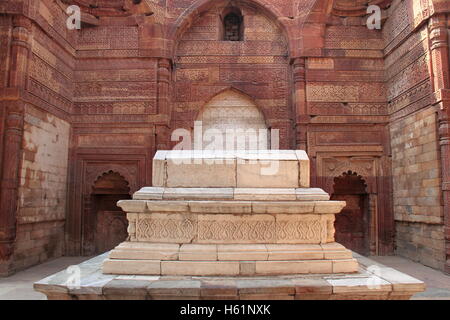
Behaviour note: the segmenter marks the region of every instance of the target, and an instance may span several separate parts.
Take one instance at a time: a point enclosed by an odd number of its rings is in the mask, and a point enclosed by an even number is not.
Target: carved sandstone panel
[[[178,54],[183,55],[199,56],[206,55],[280,55],[284,55],[287,49],[284,42],[274,42],[261,40],[257,41],[241,42],[205,41],[183,40],[179,42]]]
[[[325,40],[325,48],[332,49],[349,49],[356,50],[354,49],[373,50],[381,50],[385,47],[380,33],[371,31],[364,26],[331,26],[326,29]]]
[[[138,28],[134,26],[100,26],[102,27],[90,28],[82,28],[78,39],[77,48],[79,50],[94,50],[117,49],[138,49]]]
[[[204,107],[197,120],[202,121],[203,135],[209,130],[213,130],[219,132],[223,142],[215,141],[216,149],[226,149],[227,137],[226,130],[242,130],[243,134],[249,130],[254,130],[255,134],[259,135],[261,130],[268,132],[264,117],[262,113],[250,98],[234,90],[228,90],[215,97]],[[253,147],[264,149],[268,149],[267,141],[258,144],[258,146],[250,146],[251,135],[244,134],[246,141],[246,149],[253,149]],[[264,139],[268,140],[266,134]]]
[[[153,214],[151,218],[138,218],[136,221],[136,237],[137,241],[162,242],[177,243],[190,242],[195,238],[197,231],[197,217],[192,215],[166,214]]]
[[[246,243],[250,242],[257,243],[270,243],[274,242],[276,238],[275,225],[275,220],[272,216],[264,215],[240,216],[221,215],[219,216],[204,216],[200,215],[198,219],[198,227],[199,243],[212,243],[216,242],[221,243]]]
[[[75,99],[79,102],[95,100],[100,101],[115,99],[123,99],[130,100],[134,99],[138,100],[155,99],[157,90],[155,82],[127,82],[117,81],[115,82],[89,82],[77,83],[75,87]]]
[[[345,103],[321,102],[310,102],[308,104],[309,114],[312,115],[370,115],[387,115],[387,104],[379,103],[351,103],[343,104]]]
[[[413,87],[419,83],[429,78],[429,69],[428,67],[430,59],[428,54],[425,54],[404,69],[397,75],[388,81],[387,86],[387,95],[389,100],[391,100],[407,90]]]
[[[213,97],[225,89],[232,87],[242,91],[256,101],[260,109],[264,112],[266,119],[289,119],[289,98],[287,43],[281,31],[273,20],[267,17],[256,9],[250,9],[243,5],[242,9],[245,15],[244,41],[222,41],[222,21],[219,15],[220,8],[214,8],[195,20],[182,36],[177,48],[174,93],[173,105],[174,109],[173,119],[177,122],[177,126],[191,127],[202,107]]]
[[[411,5],[416,1],[406,1],[394,0],[388,12],[389,14],[389,18],[386,22],[383,29],[383,35],[387,46],[385,49],[386,53],[391,50],[404,40],[412,30],[412,12]]]
[[[368,102],[383,102],[386,100],[385,95],[385,87],[383,83],[370,83],[350,84],[346,83],[338,84],[340,83],[313,82],[309,82],[306,87],[307,99],[308,101],[321,102],[359,102],[363,101]]]
[[[35,55],[33,55],[30,63],[29,76],[43,85],[50,89],[56,93],[61,95],[67,99],[72,99],[72,79],[61,73],[56,69],[55,69],[50,66],[45,62]]]
[[[326,229],[327,229],[320,217],[306,215],[302,216],[282,215],[278,215],[276,225],[277,241],[280,243],[311,243],[311,241],[319,242],[323,239],[327,237]]]
[[[117,147],[142,146],[145,146],[146,139],[145,135],[133,134],[125,134],[127,135],[119,134],[91,134],[87,135],[78,135],[78,147],[96,147],[100,146]]]
[[[298,215],[292,214],[286,215],[282,214],[276,215],[261,214],[245,215],[215,214],[202,214],[198,215],[186,214],[176,214],[152,213],[151,215],[143,214],[132,214],[133,220],[132,226],[133,236],[132,241],[183,243],[214,243],[218,244],[233,243],[286,243],[325,243],[334,241],[334,229],[333,225],[334,215]]]
[[[152,101],[125,101],[123,102],[108,102],[94,103],[96,102],[77,103],[75,104],[74,113],[84,115],[108,114],[113,115],[128,115],[151,114],[156,114],[156,104]]]

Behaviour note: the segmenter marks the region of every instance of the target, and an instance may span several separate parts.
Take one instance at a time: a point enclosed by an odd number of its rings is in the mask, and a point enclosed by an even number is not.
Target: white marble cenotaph
[[[188,276],[257,276],[315,274],[353,273],[358,271],[358,261],[352,257],[352,252],[336,242],[334,238],[334,217],[346,206],[344,201],[330,201],[329,195],[320,189],[310,187],[310,161],[305,151],[283,150],[228,151],[172,151],[158,151],[153,161],[153,187],[146,187],[135,193],[132,200],[119,201],[118,205],[126,212],[129,223],[129,239],[111,251],[102,268],[104,274],[129,275]]]

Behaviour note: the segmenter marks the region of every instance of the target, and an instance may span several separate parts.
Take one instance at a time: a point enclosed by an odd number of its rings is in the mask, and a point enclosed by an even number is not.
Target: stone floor
[[[419,293],[413,296],[412,300],[450,300],[450,275],[447,275],[442,272],[404,258],[396,256],[385,256],[375,257],[371,257],[371,259],[378,262],[398,270],[424,282],[425,282],[427,288],[425,292]]]
[[[9,277],[3,278],[0,277],[0,300],[46,300],[46,296],[40,292],[36,292],[33,288],[33,283],[53,274],[61,271],[72,265],[76,265],[92,257],[64,257],[50,261],[17,273]]]
[[[33,283],[57,272],[64,270],[69,266],[78,264],[90,258],[88,257],[64,257],[44,263],[6,278],[0,278],[0,300],[42,300],[46,299],[44,294],[34,291],[33,287]],[[371,257],[371,259],[410,275],[425,282],[427,286],[426,292],[416,294],[413,298],[415,300],[450,300],[450,276],[438,271],[401,257],[393,256],[395,257]]]

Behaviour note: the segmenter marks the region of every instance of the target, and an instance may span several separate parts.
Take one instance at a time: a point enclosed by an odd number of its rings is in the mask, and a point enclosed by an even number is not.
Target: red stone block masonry
[[[371,30],[366,26],[368,1],[326,0],[167,0],[5,0],[0,2],[0,265],[0,274],[5,275],[60,255],[91,255],[111,249],[126,238],[127,220],[116,204],[118,199],[127,199],[141,187],[152,185],[152,159],[157,150],[171,149],[177,142],[171,140],[171,133],[178,128],[193,130],[195,120],[205,119],[212,124],[253,117],[249,110],[258,110],[264,127],[280,132],[280,149],[304,149],[311,158],[311,184],[331,194],[334,199],[347,201],[347,206],[335,223],[337,241],[362,254],[400,254],[432,267],[450,272],[450,115],[449,40],[450,2],[446,0],[385,0],[378,3],[382,11],[382,28]],[[73,4],[81,7],[81,30],[68,30],[66,7]]]

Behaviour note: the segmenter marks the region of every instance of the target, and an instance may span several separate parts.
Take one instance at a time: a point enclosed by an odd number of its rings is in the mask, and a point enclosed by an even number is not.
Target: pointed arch
[[[201,121],[204,137],[208,132],[215,137],[214,142],[222,146],[214,149],[222,149],[227,148],[225,144],[230,137],[227,135],[231,129],[235,133],[239,133],[239,138],[236,137],[232,139],[246,139],[239,142],[236,141],[232,143],[245,143],[237,148],[253,149],[257,148],[264,149],[268,149],[269,145],[269,132],[264,115],[253,100],[247,95],[235,89],[230,89],[221,91],[209,100],[198,112],[196,120]],[[215,141],[220,138],[223,141]]]
[[[335,217],[335,240],[348,248],[361,254],[367,255],[376,251],[376,243],[374,243],[374,235],[375,221],[371,219],[369,195],[367,191],[367,185],[363,177],[354,172],[349,170],[338,177],[334,178],[333,193],[330,198],[333,200],[345,201],[346,205],[342,212]]]
[[[122,174],[114,170],[103,170],[90,187],[91,191],[84,199],[84,207],[81,222],[81,245],[82,255],[89,255],[98,254],[110,250],[126,239],[128,223],[126,215],[117,205],[118,201],[127,199],[131,199],[131,190],[129,182]]]
[[[334,178],[333,193],[336,194],[345,194],[350,191],[354,194],[367,194],[367,184],[365,180],[362,176],[355,172],[348,170],[347,172],[343,172],[341,176]]]
[[[253,97],[242,90],[233,86],[226,86],[206,97],[206,98],[202,107],[198,110],[197,111],[195,115],[195,119],[198,119],[200,115],[208,104],[214,99],[227,92],[232,93],[236,95],[240,95],[245,99],[247,99],[256,106],[259,111],[263,116],[266,123],[267,125],[267,120],[266,122],[267,116],[266,111],[258,105]]]
[[[173,42],[172,52],[171,54],[173,58],[175,57],[179,39],[181,39],[183,34],[190,28],[195,21],[197,17],[201,16],[205,12],[209,11],[218,6],[222,6],[226,7],[231,2],[228,0],[199,0],[194,2],[181,14],[178,17],[168,30],[168,39]],[[269,0],[238,0],[233,2],[233,4],[241,4],[253,7],[253,8],[257,9],[275,23],[282,33],[286,40],[288,53],[290,56],[290,39],[293,39],[293,31],[286,19],[282,19],[283,15],[277,8],[277,7],[271,4]]]
[[[103,189],[105,193],[109,193],[113,190],[116,190],[117,194],[130,194],[131,190],[129,183],[125,177],[119,173],[112,170],[107,171],[109,172],[105,172],[101,175],[97,177],[97,178],[91,187],[92,194],[100,193]]]

